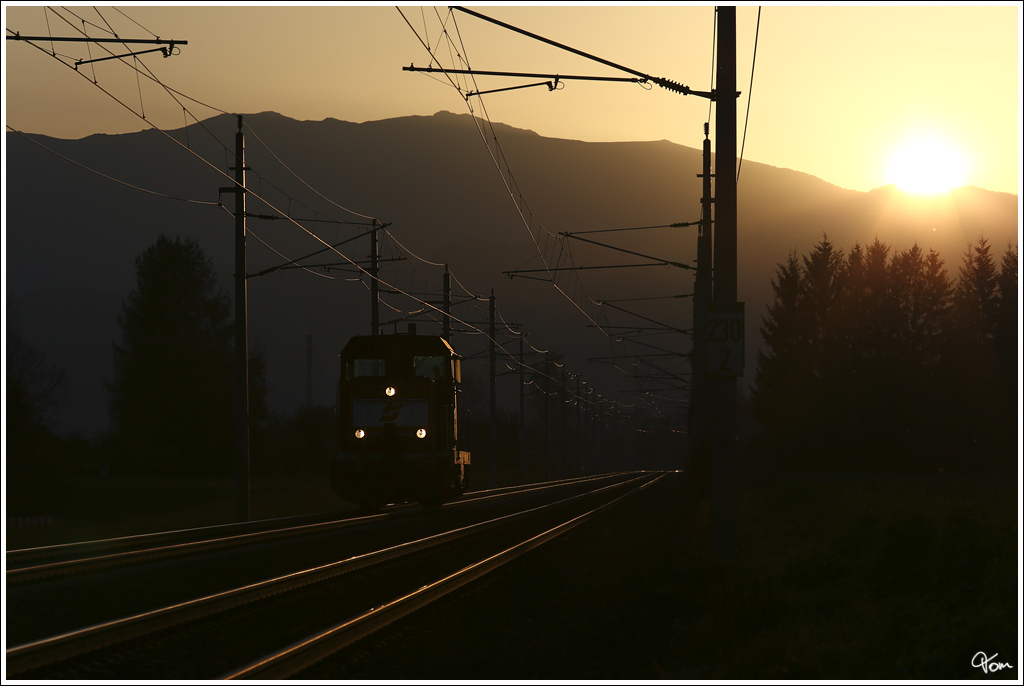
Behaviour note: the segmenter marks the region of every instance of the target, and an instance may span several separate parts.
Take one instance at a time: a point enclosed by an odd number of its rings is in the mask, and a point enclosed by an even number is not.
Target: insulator
[[[687,95],[691,92],[689,87],[667,79],[656,78],[655,82],[660,86],[667,89],[685,95]]]

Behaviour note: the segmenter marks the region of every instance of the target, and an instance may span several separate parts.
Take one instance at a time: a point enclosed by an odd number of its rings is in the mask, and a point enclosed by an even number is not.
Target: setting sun
[[[936,135],[919,135],[904,141],[891,155],[886,175],[887,183],[891,183],[910,193],[929,195],[943,193],[962,185],[966,178],[968,162],[963,153],[948,141]]]

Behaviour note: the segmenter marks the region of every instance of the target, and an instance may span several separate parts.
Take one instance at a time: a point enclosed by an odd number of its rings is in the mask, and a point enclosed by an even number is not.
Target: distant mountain
[[[399,244],[386,238],[383,257],[381,278],[408,292],[435,293],[441,288],[443,264],[451,265],[458,302],[466,292],[486,299],[493,287],[501,317],[529,332],[532,345],[563,355],[568,370],[579,373],[606,396],[633,403],[636,384],[626,375],[649,367],[626,359],[616,367],[589,358],[656,351],[635,343],[615,343],[595,328],[584,312],[611,333],[659,322],[687,330],[691,322],[690,299],[631,300],[692,293],[693,272],[675,268],[597,269],[557,272],[562,293],[527,271],[509,281],[503,272],[543,268],[541,252],[551,267],[614,265],[649,261],[557,234],[697,221],[700,217],[701,151],[665,141],[594,143],[549,138],[497,123],[492,131],[469,116],[444,112],[356,124],[337,120],[298,121],[270,112],[244,116],[249,187],[273,207],[250,196],[249,213],[322,220],[365,221],[340,206],[386,223]],[[233,195],[218,208],[219,188],[231,186],[236,117],[224,115],[165,134],[155,130],[66,140],[6,133],[5,251],[7,323],[68,373],[71,387],[61,429],[93,435],[107,426],[105,379],[110,379],[120,304],[134,286],[134,259],[162,233],[197,238],[220,271],[222,288],[233,293]],[[998,252],[1018,240],[1018,197],[969,187],[932,199],[913,198],[889,186],[864,193],[842,189],[807,174],[744,160],[739,185],[739,299],[746,302],[748,340],[745,385],[752,382],[759,327],[776,266],[793,250],[805,255],[824,234],[845,251],[878,238],[900,250],[914,244],[938,250],[953,277],[967,246],[983,234]],[[248,280],[250,342],[267,355],[271,409],[293,412],[306,399],[306,333],[313,334],[314,404],[333,405],[338,352],[350,335],[369,332],[369,291],[357,274],[320,266],[315,273],[285,268]],[[288,221],[250,218],[247,272],[256,274],[325,247]],[[587,238],[666,261],[692,263],[696,255],[693,227],[596,234]],[[336,243],[365,230],[349,224],[303,221],[323,242]],[[487,302],[457,305],[453,313],[486,331]],[[415,307],[408,299],[385,293],[380,320],[386,322]],[[454,345],[468,357],[487,349],[483,336],[458,334]],[[682,352],[689,350],[689,339],[681,335],[635,339]],[[341,246],[353,260],[366,261],[370,243],[364,237]],[[468,374],[486,380],[486,356],[466,363]],[[514,407],[515,383],[499,380],[503,401]],[[321,265],[342,260],[324,252],[303,262]],[[521,215],[513,198],[526,201]],[[440,328],[421,322],[421,332]],[[685,398],[675,390],[663,397]]]

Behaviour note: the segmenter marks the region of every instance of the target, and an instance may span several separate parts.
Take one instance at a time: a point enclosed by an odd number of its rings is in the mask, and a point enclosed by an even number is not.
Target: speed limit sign
[[[707,373],[712,376],[729,377],[739,377],[743,375],[744,363],[744,340],[745,336],[744,319],[744,303],[712,303],[708,305],[706,333],[707,361]]]

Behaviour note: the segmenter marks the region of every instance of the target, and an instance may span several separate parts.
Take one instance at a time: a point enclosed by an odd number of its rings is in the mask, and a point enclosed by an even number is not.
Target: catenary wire
[[[216,202],[191,199],[179,197],[144,188],[128,182],[113,177],[74,160],[61,153],[56,151],[34,139],[21,131],[6,124],[7,129],[17,134],[23,138],[59,157],[92,173],[114,182],[139,191],[168,199],[194,204],[216,206],[221,204]]]
[[[229,175],[213,166],[206,160],[200,156],[194,151],[187,147],[182,145],[179,141],[177,141],[158,126],[157,126],[150,121],[146,119],[144,115],[141,115],[104,87],[100,86],[96,80],[90,81],[105,94],[123,107],[144,120],[151,126],[173,142],[184,148],[189,152],[219,173],[230,179]],[[170,92],[177,93],[190,100],[208,107],[211,107],[203,103],[166,86],[159,81],[156,77],[151,74],[146,76],[162,86]],[[246,191],[272,208],[279,212],[272,204],[268,202],[257,193],[247,188]],[[323,243],[324,241],[300,225],[289,216],[288,219],[306,233],[312,235],[317,240]],[[337,253],[343,258],[349,261],[357,270],[369,275],[366,271],[353,262],[352,259],[341,253]],[[479,332],[481,334],[487,335],[481,330],[477,329],[471,325],[461,321],[457,316],[450,315],[452,319]],[[516,357],[510,353],[502,346],[495,341],[496,345],[507,355],[513,359]],[[433,310],[439,311],[438,308],[433,307],[430,303],[419,301]],[[401,291],[402,290],[396,288],[401,293],[414,300],[418,300],[417,298]],[[528,366],[526,366],[536,373],[543,375],[540,371]],[[253,235],[257,240],[265,245],[267,245],[264,241],[257,236]],[[226,114],[228,112],[212,107],[210,108]],[[384,284],[393,288],[391,285],[386,282],[380,281]],[[62,62],[65,66],[72,67],[61,60],[57,60]],[[47,53],[56,58],[56,53]],[[80,73],[77,69],[74,70],[85,78],[85,75]],[[41,49],[33,43],[28,42],[38,49]],[[134,67],[137,73],[140,73],[137,67]],[[317,275],[323,277],[324,275],[314,272]],[[208,203],[211,204],[215,204],[220,205],[220,203]],[[187,113],[187,108],[182,107]],[[281,253],[271,248],[280,255]],[[464,288],[466,288],[460,283],[459,285]],[[198,118],[195,119],[199,122]],[[47,52],[44,49],[43,52]],[[125,185],[131,185],[130,183]],[[172,195],[167,197],[173,197]],[[266,247],[270,248],[269,245]],[[67,20],[62,17],[62,19]],[[225,211],[227,211],[225,207]]]
[[[745,147],[745,142],[749,119],[750,107],[756,62],[757,47],[758,43],[760,18],[761,14],[761,6],[758,11],[753,52],[750,82],[747,97],[747,103],[743,134],[739,160],[737,168],[736,179],[738,184],[743,160],[743,154]]]
[[[600,330],[606,335],[610,345],[614,343],[616,339],[612,336],[600,325],[577,303],[575,299],[563,290],[551,273],[551,268],[547,260],[544,256],[545,250],[541,250],[532,231],[529,232],[538,251],[540,257],[551,277],[550,281],[555,289],[557,290]],[[485,145],[490,153],[492,159],[499,168],[500,175],[514,201],[516,200],[515,195],[509,185],[509,180],[515,183],[511,170],[506,161],[506,168],[504,173],[498,164],[493,152],[490,152],[490,146],[486,144],[486,138],[480,128],[481,127],[474,113],[474,121],[477,122],[477,128],[485,142]],[[565,239],[560,239],[542,226],[538,221],[538,226],[551,237],[561,241],[558,265],[562,257],[567,257],[571,262],[571,248],[566,255]],[[484,113],[490,127],[492,136],[496,147],[504,160],[504,154],[501,150],[501,146],[498,141],[489,117],[486,113],[486,106],[483,101],[483,98],[478,94],[477,96],[480,100]],[[531,222],[523,214],[523,210],[519,203],[526,204],[523,199],[521,191],[519,191],[519,202],[514,203],[521,217],[528,229]],[[583,291],[586,298],[593,304],[597,306],[602,305],[587,294],[581,280],[575,274],[577,287]],[[466,101],[471,113],[473,113],[471,104],[466,96],[463,96]],[[627,371],[622,369],[616,365],[616,369],[628,376],[630,376]],[[461,34],[458,34],[458,30],[457,21],[453,18],[456,25],[456,31],[459,36],[461,41]],[[475,78],[470,74],[475,86]],[[462,54],[465,54],[465,48],[463,45]],[[504,176],[507,172],[508,179]],[[534,216],[531,211],[531,218]],[[479,91],[478,87],[474,90]]]

